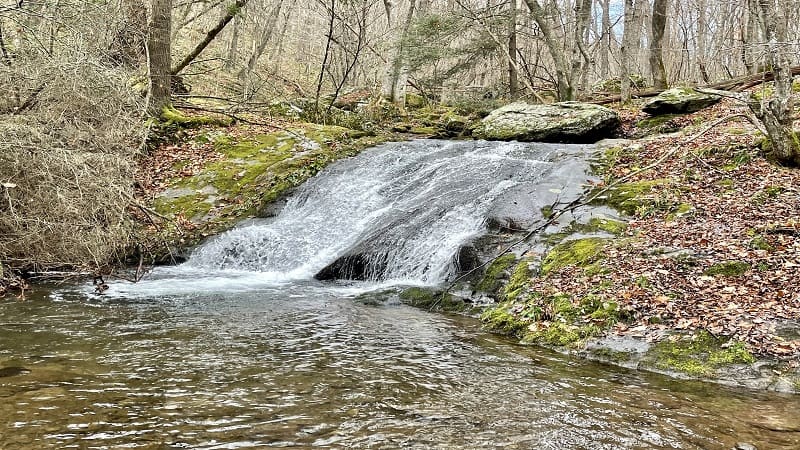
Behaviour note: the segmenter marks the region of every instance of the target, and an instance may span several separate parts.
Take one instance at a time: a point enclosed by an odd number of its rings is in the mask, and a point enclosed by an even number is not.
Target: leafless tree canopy
[[[767,71],[776,73],[776,99],[753,107],[775,132],[786,132],[792,125],[791,77],[785,69],[800,64],[800,0],[121,0],[0,0],[0,142],[0,260],[31,259],[44,266],[81,262],[108,263],[127,244],[124,212],[132,194],[132,168],[146,124],[145,91],[161,100],[151,115],[178,93],[223,98],[234,104],[260,104],[301,97],[329,113],[336,98],[357,89],[387,98],[402,107],[409,91],[439,102],[465,98],[521,98],[533,101],[587,99],[594,93],[621,92],[624,100],[637,89],[711,83]],[[159,29],[169,48],[156,55],[147,32]],[[160,82],[153,84],[155,66],[161,67]],[[175,92],[176,79],[185,89]]]

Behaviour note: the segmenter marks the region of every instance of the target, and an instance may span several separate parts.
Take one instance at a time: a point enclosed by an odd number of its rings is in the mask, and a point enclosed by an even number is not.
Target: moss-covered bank
[[[676,323],[673,316],[643,316],[642,311],[653,311],[649,307],[641,308],[628,299],[636,297],[638,302],[658,302],[669,304],[678,298],[666,285],[652,286],[656,275],[667,274],[666,266],[678,270],[695,270],[707,280],[735,279],[747,276],[756,267],[745,261],[733,260],[703,264],[699,257],[684,249],[652,249],[652,258],[665,261],[655,266],[656,273],[649,274],[633,272],[627,277],[613,272],[625,264],[618,259],[642,240],[636,227],[629,227],[625,220],[599,215],[583,222],[573,222],[555,233],[541,236],[540,240],[546,247],[540,258],[524,261],[505,255],[492,263],[477,288],[492,295],[498,301],[483,311],[481,319],[488,330],[516,337],[521,343],[545,346],[555,350],[617,365],[663,373],[673,376],[706,380],[744,387],[792,392],[800,392],[800,372],[791,364],[776,358],[757,358],[747,343],[692,326],[692,318],[677,314],[684,319]],[[674,226],[693,219],[697,209],[683,199],[685,189],[680,182],[670,178],[642,178],[615,184],[611,174],[620,162],[633,170],[646,164],[638,158],[639,145],[623,145],[602,152],[594,166],[609,188],[591,190],[586,196],[600,195],[592,202],[598,208],[613,208],[625,217],[641,220],[650,219]],[[751,248],[767,249],[763,237],[753,232]]]
[[[283,130],[266,132],[263,128],[244,125],[233,127],[205,127],[188,135],[181,145],[213,148],[211,156],[199,166],[192,152],[186,152],[185,156],[174,160],[171,169],[173,175],[147,201],[157,217],[170,221],[155,228],[143,221],[143,230],[150,253],[156,262],[167,262],[183,249],[194,245],[207,236],[226,230],[245,218],[266,215],[268,207],[332,162],[354,155],[366,148],[391,140],[401,140],[401,136],[390,134],[374,134],[340,127],[311,124],[296,124]]]

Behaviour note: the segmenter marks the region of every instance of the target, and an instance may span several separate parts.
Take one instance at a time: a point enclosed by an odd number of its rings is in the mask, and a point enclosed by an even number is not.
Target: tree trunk
[[[555,64],[555,69],[558,97],[560,101],[567,101],[574,100],[575,93],[573,89],[573,85],[569,67],[563,50],[553,32],[553,26],[547,14],[537,0],[525,0],[527,5],[534,20],[540,28],[548,51]]]
[[[283,0],[279,0],[278,3],[270,13],[264,28],[261,32],[259,37],[259,41],[248,59],[246,67],[241,70],[238,75],[239,79],[244,79],[254,70],[259,59],[265,50],[272,36],[283,6]]]
[[[171,84],[172,75],[170,71],[171,59],[171,47],[170,43],[171,29],[171,0],[152,0],[152,8],[148,31],[147,51],[149,76],[150,85],[148,103],[148,113],[152,116],[160,116],[164,108],[170,104]]]
[[[708,73],[706,65],[707,43],[708,38],[707,29],[707,9],[706,0],[698,0],[697,38],[696,62],[703,82],[708,84],[710,81],[710,77]]]
[[[762,26],[766,42],[767,58],[772,68],[774,75],[775,92],[771,98],[765,98],[759,101],[751,97],[750,108],[764,125],[771,143],[771,156],[779,163],[796,166],[800,165],[800,138],[792,128],[793,117],[792,72],[790,65],[791,59],[790,54],[791,48],[788,44],[788,15],[782,0],[758,0],[762,21]]]
[[[236,0],[234,4],[228,7],[225,16],[222,17],[215,27],[210,30],[202,41],[179,63],[171,70],[172,75],[176,75],[193,61],[213,40],[238,13],[246,5],[248,0]]]
[[[637,38],[634,26],[637,22],[635,15],[637,10],[634,0],[624,0],[624,27],[622,41],[622,45],[620,51],[620,79],[621,99],[624,104],[631,101],[631,64],[633,41]]]
[[[600,75],[603,80],[607,79],[610,71],[609,62],[611,50],[611,32],[612,34],[610,15],[610,0],[602,0],[602,29],[600,55]]]
[[[511,0],[510,7],[511,8],[510,29],[508,44],[509,64],[508,63],[509,81],[509,97],[515,100],[518,96],[518,82],[517,59],[517,0]]]
[[[237,15],[233,20],[233,28],[230,40],[228,44],[225,60],[224,66],[226,70],[231,70],[235,65],[235,61],[238,53],[239,35],[239,29],[241,22],[241,16]]]
[[[651,71],[653,78],[653,85],[654,89],[667,89],[667,77],[663,59],[663,42],[666,26],[667,18],[666,14],[668,6],[669,0],[654,0],[652,19],[651,24],[652,32],[652,36],[650,44],[650,52],[649,59]]]
[[[410,0],[409,9],[398,40],[395,44],[392,56],[388,61],[386,73],[382,86],[382,94],[384,98],[388,99],[401,108],[405,108],[406,87],[408,80],[408,71],[404,61],[405,58],[403,45],[406,37],[414,18],[417,4],[416,0]],[[385,3],[387,11],[387,19],[391,21],[393,18],[391,15],[392,7],[390,6],[392,2],[388,0]]]
[[[571,59],[571,68],[569,78],[570,87],[573,94],[573,99],[577,96],[579,76],[588,70],[590,60],[587,54],[584,44],[585,35],[591,18],[591,10],[592,0],[577,0],[575,7],[575,14],[576,24],[573,39],[573,43]]]
[[[748,74],[753,74],[759,71],[757,57],[755,56],[756,50],[756,44],[759,37],[758,16],[759,18],[757,0],[747,0],[747,4],[745,12],[746,24],[742,30],[742,47],[741,54],[743,63]]]

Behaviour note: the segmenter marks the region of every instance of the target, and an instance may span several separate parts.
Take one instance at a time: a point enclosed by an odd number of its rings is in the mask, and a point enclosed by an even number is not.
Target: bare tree
[[[666,89],[668,84],[666,71],[663,60],[663,44],[667,18],[667,11],[669,0],[654,0],[652,18],[651,22],[652,34],[649,59],[651,72],[653,77],[653,87],[656,89]]]
[[[794,108],[792,91],[791,50],[787,32],[789,20],[786,6],[782,0],[758,0],[767,51],[767,56],[774,75],[775,91],[772,98],[759,101],[752,99],[749,104],[754,113],[763,124],[770,139],[772,156],[781,163],[792,165],[800,165],[800,139],[792,127]]]
[[[172,75],[170,70],[171,62],[171,20],[172,4],[171,0],[151,0],[151,15],[148,30],[147,52],[148,56],[148,66],[150,85],[148,103],[148,112],[152,115],[157,116],[161,114],[163,108],[170,104],[171,86]]]

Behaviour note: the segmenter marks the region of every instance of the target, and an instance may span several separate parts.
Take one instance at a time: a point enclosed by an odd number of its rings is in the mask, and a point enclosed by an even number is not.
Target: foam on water
[[[587,146],[504,142],[419,140],[409,142],[385,144],[328,167],[298,190],[277,217],[255,221],[222,234],[194,251],[186,264],[157,271],[151,279],[130,290],[171,290],[187,278],[193,279],[192,284],[179,289],[255,289],[262,286],[309,279],[342,256],[357,249],[366,249],[360,254],[367,263],[366,280],[374,285],[387,283],[425,285],[440,283],[454,272],[454,256],[465,242],[485,233],[487,214],[508,192],[524,183],[551,180],[563,175],[558,169],[565,160],[585,160]]]

